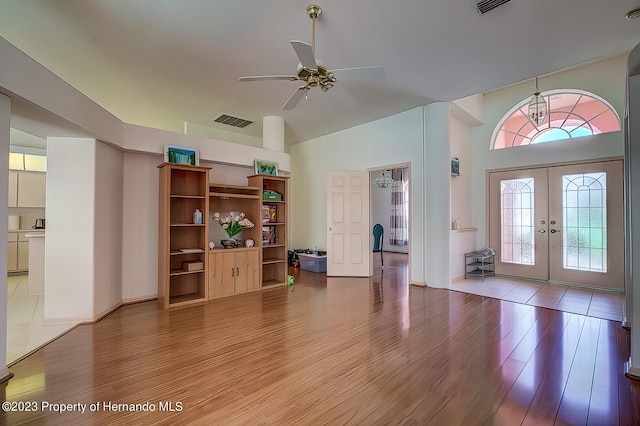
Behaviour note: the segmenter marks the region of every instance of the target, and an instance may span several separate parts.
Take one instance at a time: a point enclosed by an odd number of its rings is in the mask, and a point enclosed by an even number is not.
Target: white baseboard
[[[632,379],[640,381],[640,368],[633,367],[631,358],[629,358],[629,362],[628,360],[624,365],[624,371],[626,376]]]

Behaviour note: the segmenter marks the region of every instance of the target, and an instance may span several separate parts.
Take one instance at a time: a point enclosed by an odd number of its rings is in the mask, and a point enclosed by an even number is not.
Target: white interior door
[[[557,282],[616,289],[623,289],[624,265],[623,190],[622,161],[607,161],[603,162],[491,173],[489,194],[490,244],[496,251],[496,262],[495,269],[497,274]]]
[[[327,189],[327,276],[348,276],[367,277],[371,275],[370,225],[369,220],[370,199],[368,171],[358,171],[356,172],[330,172],[328,176]]]

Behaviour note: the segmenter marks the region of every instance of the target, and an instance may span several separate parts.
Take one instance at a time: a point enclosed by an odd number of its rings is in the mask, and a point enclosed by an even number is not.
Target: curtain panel
[[[408,168],[392,169],[392,179],[397,183],[392,187],[391,198],[390,227],[390,245],[403,246],[408,245],[408,213],[407,209],[408,203]]]

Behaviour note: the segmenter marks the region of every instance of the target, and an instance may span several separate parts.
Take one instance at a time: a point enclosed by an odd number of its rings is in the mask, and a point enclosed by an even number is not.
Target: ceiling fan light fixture
[[[322,10],[320,6],[316,5],[309,5],[306,10],[310,18],[315,19],[322,13]]]
[[[307,97],[303,90],[306,92],[314,87],[320,87],[324,93],[333,87],[337,80],[336,76],[333,71],[323,65],[315,56],[315,21],[322,12],[322,9],[316,5],[311,5],[306,8],[307,15],[312,19],[312,40],[311,44],[306,43],[298,40],[289,40],[299,60],[295,75],[291,76],[285,75],[259,75],[238,77],[238,81],[281,80],[299,81],[305,84],[294,91],[294,92],[281,108],[284,110],[289,110],[294,109],[298,102]],[[345,75],[355,75],[359,73],[366,75],[371,75],[373,71],[377,70],[381,71],[381,67],[355,67],[336,69],[335,71],[340,73],[341,78],[345,78]],[[380,75],[379,71],[376,75]]]
[[[636,19],[640,17],[640,8],[638,8],[628,12],[625,16],[625,17],[627,20],[631,20]]]
[[[540,93],[538,89],[538,80],[536,76],[536,88],[534,93],[529,103],[528,108],[528,117],[531,122],[536,126],[542,125],[544,121],[547,114],[547,106],[546,102],[543,97]]]

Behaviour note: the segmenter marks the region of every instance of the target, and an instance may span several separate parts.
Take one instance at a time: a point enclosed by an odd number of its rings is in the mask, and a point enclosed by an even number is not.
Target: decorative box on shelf
[[[182,262],[184,270],[189,272],[203,270],[204,268],[204,262],[202,261],[192,260],[190,261],[184,261]]]

